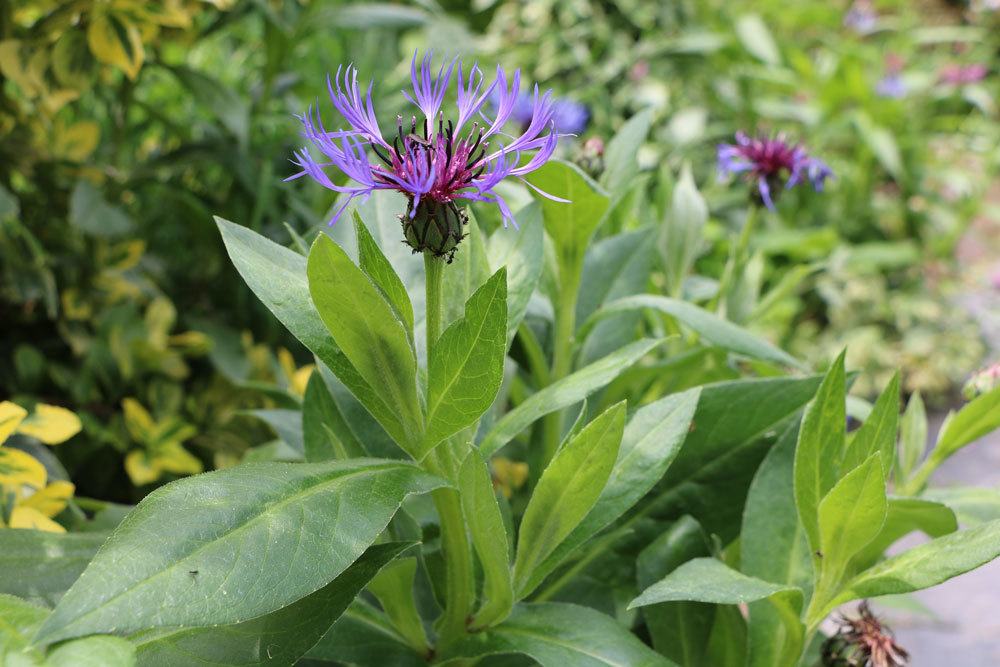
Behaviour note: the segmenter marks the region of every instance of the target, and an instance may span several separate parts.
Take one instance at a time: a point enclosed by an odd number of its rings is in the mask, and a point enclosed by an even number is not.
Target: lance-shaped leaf
[[[590,608],[565,603],[519,604],[504,623],[482,632],[471,634],[447,649],[441,657],[442,663],[459,657],[472,659],[501,654],[524,654],[544,667],[677,667],[672,662],[656,653],[613,619]]]
[[[233,265],[252,291],[289,331],[321,360],[351,392],[398,444],[408,443],[416,426],[407,424],[399,410],[384,399],[358,371],[337,346],[312,302],[306,275],[307,261],[300,254],[281,246],[246,228],[220,218],[215,218]]]
[[[610,193],[617,194],[631,183],[639,172],[639,166],[637,156],[640,147],[649,133],[653,112],[650,108],[638,113],[628,120],[608,143],[604,157],[605,168],[601,176],[601,183]]]
[[[956,413],[950,413],[942,426],[936,447],[932,452],[931,456],[938,460],[943,460],[966,445],[1000,427],[1000,386],[972,400]]]
[[[932,540],[881,562],[854,577],[841,590],[814,618],[822,618],[838,605],[852,600],[907,593],[931,587],[985,564],[1000,556],[1000,521],[992,521],[975,527]]]
[[[508,559],[509,547],[507,533],[487,464],[477,451],[472,450],[461,467],[459,478],[461,501],[464,516],[483,570],[483,587],[482,596],[485,600],[473,618],[472,627],[480,628],[502,620],[510,611],[514,602],[514,595],[510,564]]]
[[[388,543],[372,546],[354,563],[325,587],[278,611],[237,624],[206,627],[182,628],[148,631],[131,638],[137,649],[139,667],[148,667],[180,665],[210,665],[214,667],[247,667],[265,664],[271,667],[290,666],[316,644],[365,586],[382,568],[414,543]]]
[[[904,536],[915,531],[920,531],[932,538],[940,537],[958,530],[958,521],[954,511],[944,504],[923,498],[901,497],[889,497],[885,522],[875,539],[858,552],[852,559],[848,572],[854,574],[874,564],[883,554],[888,547]]]
[[[772,583],[750,577],[728,567],[723,563],[713,558],[697,558],[684,564],[660,581],[648,588],[629,604],[629,609],[666,602],[693,601],[720,604],[743,604],[767,599],[782,618],[784,630],[784,642],[778,667],[788,667],[797,664],[801,651],[805,629],[799,618],[802,602],[802,591],[794,586]]]
[[[506,270],[501,268],[467,300],[464,317],[452,323],[442,334],[433,348],[429,368],[427,418],[427,429],[419,456],[423,455],[444,439],[475,423],[490,406],[497,395],[503,378],[503,367],[506,350],[507,285]]]
[[[310,377],[303,400],[301,417],[303,434],[305,459],[310,462],[315,462],[364,456],[364,449],[355,437],[330,392],[321,372],[313,372]]]
[[[358,665],[376,665],[390,667],[427,667],[426,657],[417,653],[394,628],[384,613],[359,597],[311,650],[306,657],[327,663]]]
[[[74,583],[107,537],[109,533],[54,533],[25,529],[6,529],[0,531],[0,592],[27,598],[42,598],[52,603]]]
[[[414,319],[413,309],[405,286],[355,210],[354,218],[358,250],[358,259],[360,268],[371,280],[382,294],[404,326],[411,339],[413,335]]]
[[[741,571],[750,576],[776,583],[792,585],[811,593],[813,573],[808,541],[796,510],[793,485],[793,465],[799,424],[794,423],[786,429],[759,467],[748,492],[741,533]],[[784,646],[784,624],[778,611],[767,601],[758,601],[749,604],[748,637],[748,667],[770,667],[778,662]]]
[[[507,307],[508,311],[507,332],[508,349],[526,313],[530,299],[538,284],[543,267],[544,231],[541,216],[541,205],[535,202],[515,213],[519,228],[516,234],[504,229],[498,229],[489,239],[487,256],[493,268],[497,269],[503,266],[507,268]]]
[[[538,199],[542,207],[545,229],[553,241],[561,275],[564,279],[573,278],[562,274],[567,273],[575,275],[579,270],[586,248],[598,225],[602,222],[610,204],[610,200],[606,193],[575,165],[558,160],[550,160],[528,176],[527,180],[531,185],[547,193],[568,200],[568,203],[555,201],[539,195]]]
[[[547,558],[584,518],[597,501],[607,482],[618,453],[624,428],[625,404],[620,402],[599,415],[578,434],[559,449],[542,475],[530,499],[520,526],[517,552],[514,568],[514,583],[518,596],[522,598],[530,592],[536,568]]]
[[[840,354],[828,372],[814,399],[807,408],[802,420],[794,465],[794,481],[797,509],[813,551],[821,550],[817,515],[819,503],[836,482],[841,460],[843,456],[846,422],[844,352]]]
[[[625,427],[617,458],[606,485],[594,506],[584,519],[556,549],[536,569],[526,588],[533,589],[576,549],[627,511],[652,489],[673,461],[686,437],[700,396],[700,388],[678,394],[670,395],[641,408],[634,413]]]
[[[839,584],[850,559],[878,535],[885,521],[887,510],[887,500],[880,453],[876,452],[863,463],[839,480],[819,504],[818,517],[820,544],[820,573],[815,596],[820,597],[826,595]]]
[[[844,472],[850,471],[862,463],[875,452],[880,452],[886,480],[889,476],[895,456],[895,448],[899,417],[899,399],[900,383],[899,376],[897,372],[876,402],[871,412],[863,424],[853,435],[847,445],[842,466]]]
[[[579,402],[595,391],[603,387],[661,343],[661,340],[641,339],[581,369],[533,394],[497,422],[478,446],[483,457],[491,456],[538,419],[549,413]]]
[[[805,369],[804,364],[764,339],[691,303],[663,296],[645,294],[625,297],[602,306],[584,323],[577,335],[581,338],[595,325],[604,318],[617,313],[635,310],[650,309],[669,315],[713,344],[739,354],[799,369]]]
[[[354,562],[381,533],[407,495],[426,492],[444,485],[443,481],[407,463],[355,458],[347,462],[249,464],[179,480],[154,491],[120,524],[41,629],[36,639],[45,643],[100,632],[129,632],[154,627],[237,623],[277,610],[325,586]]]
[[[399,444],[412,453],[419,451],[417,430],[423,421],[416,388],[416,357],[412,343],[403,325],[376,286],[337,244],[324,235],[320,235],[312,247],[307,264],[310,294],[322,319],[339,347],[364,379],[401,415],[403,424],[410,428],[405,441]]]

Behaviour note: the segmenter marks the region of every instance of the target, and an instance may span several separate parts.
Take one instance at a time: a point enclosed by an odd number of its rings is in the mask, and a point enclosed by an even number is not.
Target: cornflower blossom
[[[874,8],[873,3],[869,0],[856,0],[847,11],[844,16],[843,22],[845,26],[850,28],[860,35],[866,35],[875,31],[878,21],[878,15]]]
[[[512,137],[501,132],[504,125],[513,115],[521,95],[519,69],[509,77],[498,65],[495,80],[487,86],[483,72],[475,65],[466,73],[458,59],[441,65],[434,74],[431,53],[419,60],[415,52],[411,65],[412,91],[402,94],[418,111],[408,119],[397,115],[395,133],[387,139],[381,132],[372,101],[372,83],[362,95],[356,67],[338,68],[336,77],[326,79],[332,105],[346,123],[347,129],[328,130],[314,107],[298,117],[304,126],[302,134],[325,158],[315,161],[307,147],[296,152],[294,162],[301,170],[286,180],[308,176],[326,188],[348,196],[329,221],[333,225],[353,199],[365,200],[376,190],[396,190],[408,198],[407,212],[401,218],[405,239],[415,252],[428,251],[437,256],[452,258],[468,216],[457,204],[462,200],[496,204],[505,224],[517,225],[509,206],[494,188],[507,177],[520,179],[544,164],[553,153],[560,135],[555,128],[553,103],[550,91],[540,94],[536,85],[531,96],[531,114],[520,135]],[[453,116],[446,119],[441,107],[454,74],[456,105]],[[325,171],[332,166],[354,182],[338,186]],[[498,100],[490,117],[486,112],[490,98]],[[520,160],[523,153],[536,151],[525,163]],[[566,201],[542,192],[544,196],[559,201]]]
[[[782,133],[772,137],[760,136],[753,138],[742,132],[737,132],[735,144],[720,144],[717,151],[719,176],[723,179],[733,174],[744,173],[751,182],[756,182],[759,199],[770,209],[775,210],[774,201],[781,187],[789,189],[808,179],[816,191],[822,191],[826,179],[833,176],[832,170],[822,161],[808,155],[803,145],[788,143]]]
[[[896,54],[888,54],[885,60],[885,73],[883,77],[876,85],[875,91],[878,96],[886,98],[899,99],[905,97],[907,90],[905,83],[902,78],[903,59]]]
[[[567,98],[554,98],[552,102],[552,119],[556,132],[562,135],[578,135],[586,129],[590,118],[590,112],[586,105]],[[514,110],[511,119],[523,127],[529,126],[534,114],[534,105],[532,96],[523,92],[516,101]],[[499,93],[493,95],[493,104],[496,108],[501,101]]]
[[[966,85],[978,82],[985,78],[988,72],[988,68],[982,64],[959,65],[954,63],[944,66],[941,70],[939,76],[939,81],[945,84],[958,86],[959,85]]]

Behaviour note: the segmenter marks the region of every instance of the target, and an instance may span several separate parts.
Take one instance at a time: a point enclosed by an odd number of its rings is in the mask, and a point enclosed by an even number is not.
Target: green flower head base
[[[434,75],[429,54],[419,61],[415,53],[411,66],[413,91],[402,93],[418,112],[407,119],[397,115],[395,133],[386,139],[380,130],[372,102],[372,84],[362,96],[357,71],[352,65],[328,82],[330,99],[349,128],[327,131],[315,109],[300,116],[304,136],[325,158],[316,162],[306,147],[296,153],[294,163],[302,169],[286,181],[306,175],[327,188],[348,196],[329,222],[333,225],[353,198],[366,199],[374,190],[395,190],[407,196],[408,206],[403,221],[404,239],[414,250],[450,260],[464,235],[466,217],[459,200],[493,203],[499,208],[504,224],[517,225],[507,203],[494,189],[504,178],[522,179],[550,159],[560,135],[554,126],[554,108],[550,92],[540,95],[536,85],[531,101],[531,115],[520,135],[510,136],[502,132],[504,126],[525,103],[520,91],[520,71],[515,71],[509,82],[506,73],[498,65],[495,80],[487,86],[482,71],[475,64],[466,76],[458,59],[442,65]],[[455,115],[446,119],[441,107],[455,70]],[[330,166],[346,175],[354,183],[336,184],[325,171]],[[521,155],[530,152],[534,154],[522,164]],[[565,201],[544,193],[540,193],[554,200]]]

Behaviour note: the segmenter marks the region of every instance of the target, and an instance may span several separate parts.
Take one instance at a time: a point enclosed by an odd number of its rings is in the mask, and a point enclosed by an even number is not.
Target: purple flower
[[[788,190],[807,179],[816,191],[822,191],[826,179],[833,176],[831,169],[822,161],[808,155],[804,147],[799,144],[789,144],[781,133],[772,138],[764,136],[752,138],[742,132],[737,132],[735,144],[719,144],[717,153],[720,178],[743,172],[751,182],[756,182],[760,200],[770,209],[775,209],[773,199],[778,193],[771,194],[773,190],[782,186]]]
[[[398,115],[394,133],[387,139],[381,133],[372,102],[372,83],[362,95],[356,67],[339,68],[333,80],[328,77],[328,91],[334,107],[349,127],[329,132],[314,108],[298,117],[304,128],[303,135],[325,157],[317,162],[306,147],[295,153],[294,163],[302,170],[285,180],[308,175],[326,188],[348,195],[346,202],[334,213],[331,225],[340,217],[349,202],[356,198],[366,199],[374,190],[396,190],[409,198],[408,218],[432,221],[437,218],[464,221],[464,213],[457,208],[458,199],[497,204],[504,223],[516,224],[508,205],[493,189],[506,177],[520,178],[543,165],[550,157],[560,136],[555,127],[555,111],[550,91],[540,95],[537,86],[529,97],[520,93],[520,70],[509,77],[498,65],[494,82],[487,84],[483,73],[476,64],[466,73],[456,59],[433,72],[430,53],[418,61],[416,53],[411,64],[412,91],[402,94],[419,111],[407,120]],[[512,117],[522,96],[530,100],[530,110],[521,135],[512,138],[500,132],[506,122]],[[447,120],[441,108],[454,73],[456,108]],[[327,166],[336,168],[354,182],[338,186],[326,173]],[[451,231],[450,251],[463,236],[460,229]],[[497,101],[491,117],[485,112],[492,95]],[[433,250],[441,256],[449,252],[425,245],[419,248],[413,250]],[[521,154],[536,151],[530,159],[522,163]]]
[[[905,97],[907,90],[906,86],[900,74],[896,73],[888,73],[877,83],[875,89],[878,96],[886,98],[899,99]]]
[[[975,83],[985,78],[988,72],[988,68],[982,64],[961,65],[957,64],[949,64],[942,68],[939,75],[939,79],[941,83],[952,85],[965,85]]]
[[[589,108],[585,105],[567,98],[555,98],[552,102],[552,119],[556,132],[562,135],[576,135],[581,133],[586,129],[590,116]],[[525,92],[519,95],[515,103],[514,110],[511,116],[511,120],[524,127],[530,125],[534,112],[534,106],[532,96]],[[496,90],[492,100],[494,108],[498,107],[501,97],[500,93]]]
[[[850,28],[861,35],[866,35],[874,32],[877,26],[878,16],[870,0],[856,0],[851,6],[844,16],[843,22],[845,26]]]

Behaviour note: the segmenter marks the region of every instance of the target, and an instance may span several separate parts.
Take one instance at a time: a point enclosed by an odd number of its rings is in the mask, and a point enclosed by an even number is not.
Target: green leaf
[[[849,571],[852,574],[871,566],[880,558],[888,547],[904,536],[914,531],[921,531],[930,537],[939,537],[959,530],[955,513],[944,504],[921,498],[899,497],[889,497],[888,502],[888,509],[885,521],[875,539],[862,549],[853,557]]]
[[[644,309],[652,309],[675,318],[681,323],[702,336],[708,341],[738,354],[804,370],[804,365],[793,357],[762,338],[695,305],[678,299],[648,294],[621,298],[603,306],[588,319],[577,334],[581,337],[602,319],[616,313]]]
[[[794,467],[795,493],[798,512],[813,551],[821,550],[818,519],[818,507],[821,500],[837,481],[837,475],[843,453],[846,424],[844,352],[841,354],[829,370],[814,399],[806,409],[799,434]]]
[[[595,391],[606,385],[663,341],[650,339],[641,339],[581,369],[533,394],[498,421],[479,444],[479,451],[485,457],[490,457],[535,421],[547,414],[579,402]]]
[[[828,595],[841,581],[850,559],[864,547],[874,540],[884,525],[888,509],[883,468],[880,453],[876,452],[863,463],[840,479],[819,504],[818,509],[820,562],[821,566],[816,596]]]
[[[650,227],[620,234],[597,241],[588,248],[584,261],[576,313],[576,322],[582,322],[603,304],[641,292],[645,289],[648,283],[653,254]],[[591,328],[586,337],[578,337],[582,342],[577,357],[577,363],[583,365],[617,350],[632,341],[642,317],[641,312],[625,312],[604,319]]]
[[[823,616],[838,605],[852,600],[907,593],[931,587],[978,567],[1000,556],[1000,521],[994,521],[932,540],[881,562],[854,577],[825,607]]]
[[[509,347],[525,315],[530,299],[538,284],[543,267],[544,229],[541,217],[541,204],[534,202],[516,213],[519,230],[498,229],[489,239],[487,256],[494,271],[503,266],[507,268],[507,347]]]
[[[426,635],[421,618],[417,610],[414,589],[417,561],[414,556],[397,560],[385,566],[370,582],[368,589],[376,598],[394,627],[418,653],[425,654],[429,651]]]
[[[483,586],[482,597],[485,601],[476,613],[470,627],[481,628],[501,621],[509,614],[514,602],[514,594],[510,564],[508,559],[509,549],[508,537],[487,464],[476,450],[469,453],[460,470],[459,485],[463,514],[483,570]]]
[[[684,280],[690,272],[701,248],[703,229],[708,218],[708,208],[695,183],[689,167],[686,164],[673,191],[670,212],[661,223],[659,231],[658,247],[663,263],[669,294],[676,297],[681,294]]]
[[[328,388],[321,372],[313,372],[307,384],[302,407],[302,424],[305,460],[309,462],[318,462],[344,458],[352,458],[366,455],[364,450],[352,433]]]
[[[583,520],[549,556],[539,564],[527,587],[533,589],[575,550],[603,529],[610,525],[638,502],[655,486],[676,456],[689,432],[690,425],[700,396],[700,389],[696,388],[685,392],[668,396],[642,407],[633,414],[624,429],[618,455],[607,482],[596,503]]]
[[[808,595],[812,588],[813,570],[808,541],[796,510],[793,485],[793,466],[799,425],[795,422],[786,429],[759,467],[748,492],[743,518],[740,547],[741,569],[747,575],[780,584],[787,584],[802,589]],[[770,667],[778,663],[786,640],[783,621],[777,610],[766,601],[750,602],[748,633],[748,667]]]
[[[639,149],[649,133],[652,120],[653,109],[646,109],[636,114],[625,123],[608,143],[604,155],[604,170],[601,176],[601,185],[610,193],[617,194],[628,186],[639,172],[637,156]]]
[[[326,365],[397,443],[407,443],[412,436],[410,430],[401,418],[400,411],[381,397],[337,347],[312,302],[306,275],[307,260],[297,253],[273,242],[246,228],[220,218],[215,218],[232,262],[249,287],[287,329]]]
[[[237,624],[208,627],[180,628],[141,633],[132,638],[138,649],[138,664],[142,667],[185,665],[205,665],[233,667],[266,664],[270,666],[292,665],[318,641],[374,576],[402,552],[411,547],[413,543],[389,543],[372,546],[355,562],[325,587],[277,611]]]
[[[170,69],[190,92],[195,101],[205,106],[218,120],[221,125],[235,137],[240,144],[247,144],[250,125],[250,108],[248,98],[240,95],[217,79],[193,69],[175,66]]]
[[[105,201],[100,191],[87,181],[81,180],[75,184],[70,197],[69,220],[70,224],[91,235],[102,238],[121,236],[132,230],[134,226],[133,222],[122,209]]]
[[[41,629],[36,639],[45,643],[100,632],[129,632],[150,627],[238,623],[279,609],[325,586],[351,564],[379,536],[405,497],[443,486],[443,482],[407,463],[365,459],[308,464],[272,463],[249,464],[186,478],[160,488],[147,496],[114,532]],[[169,541],[149,538],[168,533]]]
[[[890,176],[898,182],[904,177],[904,166],[899,147],[892,132],[884,127],[877,125],[867,114],[859,113],[854,118],[854,124],[863,141],[867,144],[878,161]]]
[[[703,665],[717,607],[709,603],[684,601],[680,602],[665,602],[643,607],[641,611],[654,646],[658,652],[686,667]],[[665,577],[684,563],[695,558],[709,555],[708,541],[700,525],[690,517],[686,516],[681,518],[641,551],[636,561],[637,584],[640,590],[644,590]]]
[[[930,455],[939,461],[948,457],[966,445],[995,430],[1000,427],[1000,386],[972,400],[956,413],[951,413],[943,424],[936,446]]]
[[[714,383],[702,387],[699,402],[689,434],[676,460],[668,471],[665,481],[669,483],[681,483],[703,466],[723,456],[726,452],[759,436],[779,422],[793,414],[812,398],[821,383],[820,375],[802,378],[788,377],[744,379]]]
[[[964,487],[931,488],[923,492],[922,498],[944,504],[955,512],[959,521],[964,525],[973,525],[996,520],[1000,520],[1000,490],[992,488]]]
[[[914,392],[910,398],[900,424],[900,439],[896,472],[896,483],[897,487],[905,483],[910,477],[913,471],[917,466],[927,446],[927,435],[928,427],[925,407],[919,392]]]
[[[490,655],[515,653],[526,655],[544,667],[675,667],[673,663],[654,652],[613,619],[592,609],[565,603],[519,604],[505,622],[486,631],[469,635],[449,648],[441,657],[442,662],[458,658],[478,658]]]
[[[107,537],[108,533],[53,533],[24,529],[5,529],[0,531],[0,591],[26,598],[40,598],[52,604],[72,585]]]
[[[366,227],[359,214],[355,211],[354,216],[359,266],[374,284],[392,308],[397,317],[404,325],[411,341],[413,337],[414,319],[413,309],[406,288],[375,240]]]
[[[279,438],[287,444],[296,452],[301,455],[304,450],[304,439],[302,414],[299,410],[285,409],[258,409],[254,410],[248,410],[243,413],[259,418],[270,426]]]
[[[801,652],[805,628],[799,620],[799,614],[802,604],[802,591],[793,586],[772,583],[744,575],[713,558],[697,558],[682,565],[660,581],[647,588],[629,604],[629,609],[666,602],[693,601],[720,604],[744,604],[766,599],[782,617],[785,630],[785,643],[781,652],[782,660],[776,664],[780,667],[796,665]]]
[[[493,272],[490,270],[488,253],[486,248],[484,236],[472,210],[466,209],[469,219],[466,226],[467,234],[453,260],[445,272],[447,276],[442,285],[442,328],[446,327],[463,316],[467,300],[489,279]],[[423,273],[413,283],[423,291],[425,284]]]
[[[122,638],[107,636],[93,636],[64,643],[52,650],[47,657],[46,663],[47,667],[131,667],[136,664],[136,649],[131,643]]]
[[[558,160],[551,160],[525,178],[531,185],[551,195],[569,200],[569,203],[559,202],[537,195],[542,207],[545,229],[553,241],[557,257],[561,280],[566,280],[578,271],[586,249],[594,233],[608,209],[610,200],[605,192],[575,165]]]
[[[366,382],[380,393],[384,402],[392,406],[402,417],[402,422],[407,430],[407,438],[399,445],[418,458],[421,453],[419,432],[423,421],[416,388],[416,358],[412,343],[401,322],[373,283],[336,243],[324,235],[320,235],[313,245],[307,263],[309,290],[320,316],[339,347]]]
[[[4,659],[4,666],[17,667],[21,664],[28,665],[37,665],[42,663],[42,656],[40,651],[32,645],[32,638],[49,614],[49,610],[11,595],[0,594],[0,658]],[[23,662],[15,662],[15,656],[23,657]]]
[[[735,26],[737,36],[744,47],[749,53],[766,64],[774,66],[781,64],[781,55],[773,36],[760,16],[752,13],[738,17]]]
[[[536,569],[546,559],[586,516],[596,503],[606,484],[617,457],[623,434],[625,414],[625,403],[619,403],[599,415],[574,438],[565,443],[557,452],[543,473],[526,508],[520,527],[514,569],[514,587],[520,599],[532,591],[529,587]]]
[[[427,430],[418,458],[446,438],[475,423],[490,406],[496,397],[503,379],[503,366],[506,353],[507,285],[506,268],[501,268],[467,300],[464,318],[452,323],[441,335],[432,352],[429,368],[427,418]]]
[[[342,664],[387,667],[426,667],[427,660],[406,644],[382,613],[358,598],[314,647],[307,653],[307,658]]]
[[[888,480],[895,455],[895,449],[898,425],[900,380],[898,371],[876,402],[869,416],[849,441],[844,456],[842,471],[849,471],[858,466],[874,453],[880,453],[884,469],[884,478]]]

